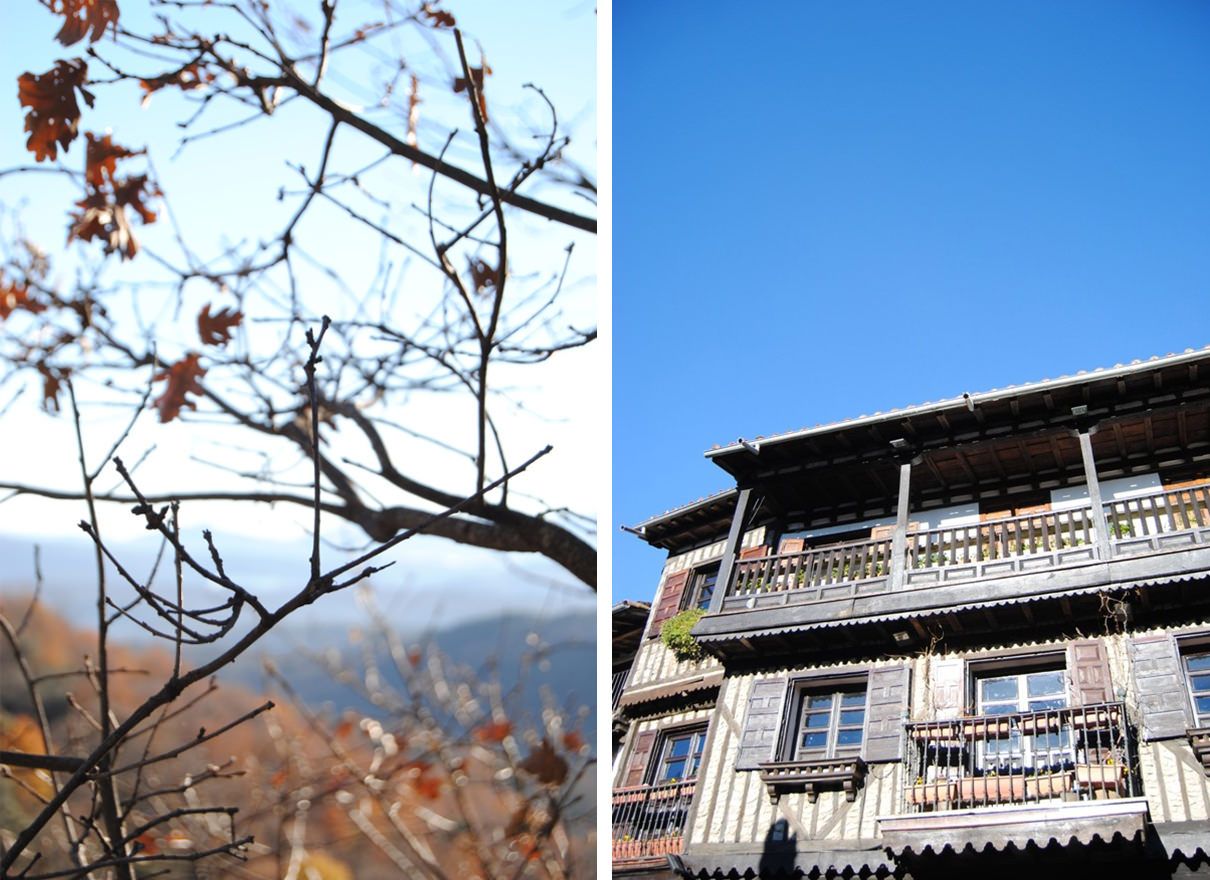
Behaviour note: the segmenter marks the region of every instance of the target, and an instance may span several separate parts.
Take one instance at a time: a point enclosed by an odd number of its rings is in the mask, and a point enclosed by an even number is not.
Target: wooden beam
[[[910,499],[910,482],[912,466],[910,460],[900,463],[896,521],[892,542],[892,556],[890,562],[890,591],[902,590],[906,577],[906,540]]]
[[[723,600],[727,595],[732,578],[736,559],[753,503],[753,489],[745,488],[739,491],[735,510],[720,564],[719,574],[709,608],[709,613],[719,613],[722,609]]]

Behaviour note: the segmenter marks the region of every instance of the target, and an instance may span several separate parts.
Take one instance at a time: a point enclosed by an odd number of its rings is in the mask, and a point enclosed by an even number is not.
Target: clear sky
[[[1197,0],[1150,2],[968,2],[735,4],[614,0],[614,230],[614,599],[651,599],[665,554],[616,529],[728,486],[725,473],[701,457],[711,445],[981,390],[1210,344],[1210,4]]]

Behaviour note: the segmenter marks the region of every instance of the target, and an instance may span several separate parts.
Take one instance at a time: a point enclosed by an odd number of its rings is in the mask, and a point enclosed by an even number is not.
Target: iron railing
[[[684,833],[691,800],[695,789],[695,780],[676,783],[615,789],[612,796],[612,858],[614,862],[649,859],[682,852]]]
[[[921,812],[997,805],[1128,797],[1140,794],[1133,740],[1123,703],[1114,702],[1072,708],[967,717],[950,720],[908,723],[906,729],[908,745],[904,794],[905,812]]]

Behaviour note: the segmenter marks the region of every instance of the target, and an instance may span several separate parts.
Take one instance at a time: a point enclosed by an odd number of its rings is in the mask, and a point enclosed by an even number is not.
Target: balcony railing
[[[694,780],[669,784],[615,789],[612,798],[612,858],[614,862],[654,859],[682,852],[683,838],[690,804],[695,788]]]
[[[1074,708],[967,717],[959,719],[906,724],[908,747],[904,795],[905,812],[924,812],[974,807],[1130,797],[1141,793],[1135,768],[1134,746],[1123,703],[1107,703]]]
[[[904,557],[896,561],[890,538],[846,543],[738,561],[725,595],[727,608],[809,601],[836,596],[887,591],[893,566],[902,565],[904,585],[911,587],[1072,565],[1101,559],[1092,507],[1075,507],[910,533],[906,539]],[[1151,552],[1189,545],[1210,543],[1210,482],[1104,503],[1111,556]]]
[[[613,672],[612,677],[612,697],[611,706],[613,710],[617,709],[624,690],[627,677],[629,672],[629,668]]]
[[[890,569],[891,541],[887,539],[841,544],[791,553],[739,561],[730,595],[742,596],[790,591],[802,591],[804,600],[832,585],[886,577]]]

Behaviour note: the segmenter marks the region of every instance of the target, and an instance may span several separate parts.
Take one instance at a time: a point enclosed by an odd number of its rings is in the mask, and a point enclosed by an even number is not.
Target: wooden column
[[[723,602],[732,581],[736,559],[753,502],[753,492],[749,487],[740,490],[735,511],[721,561],[719,572],[708,613],[716,613],[721,611]]]
[[[1098,557],[1105,562],[1111,559],[1110,537],[1091,445],[1091,434],[1095,431],[1095,427],[1082,427],[1077,431],[1092,513],[1093,522],[1097,535],[1096,545]]]
[[[910,489],[911,461],[907,460],[900,463],[899,488],[897,503],[897,517],[893,534],[890,567],[890,587],[892,591],[902,589],[906,578],[906,542],[909,512],[909,493]]]

